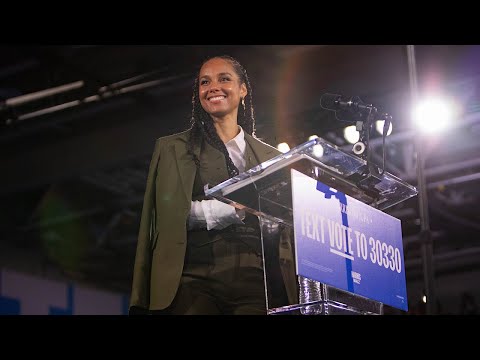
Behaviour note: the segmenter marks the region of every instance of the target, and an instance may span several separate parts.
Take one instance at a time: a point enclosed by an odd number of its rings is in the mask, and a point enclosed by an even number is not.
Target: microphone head
[[[339,101],[342,99],[342,95],[337,94],[326,93],[321,96],[320,103],[321,107],[328,110],[337,111],[340,107]]]

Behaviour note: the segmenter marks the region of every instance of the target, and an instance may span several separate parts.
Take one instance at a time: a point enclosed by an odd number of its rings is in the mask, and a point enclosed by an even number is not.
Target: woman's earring
[[[245,101],[243,97],[241,101],[244,111],[246,110]]]

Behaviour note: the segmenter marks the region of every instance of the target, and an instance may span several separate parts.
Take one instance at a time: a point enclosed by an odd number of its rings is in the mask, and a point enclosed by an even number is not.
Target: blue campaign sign
[[[407,311],[408,308],[401,227],[401,221],[385,213],[292,169],[292,193],[297,274],[358,295]]]

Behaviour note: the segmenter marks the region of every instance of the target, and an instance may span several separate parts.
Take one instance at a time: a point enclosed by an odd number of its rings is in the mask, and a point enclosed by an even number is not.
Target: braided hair
[[[216,132],[212,118],[202,107],[198,94],[199,82],[199,76],[197,75],[194,82],[193,89],[192,101],[191,130],[189,142],[187,146],[188,153],[192,155],[198,170],[200,166],[200,162],[193,150],[195,146],[201,144],[202,139],[205,139],[209,144],[223,153],[225,157],[228,173],[230,177],[238,175],[239,171],[230,157],[225,145]],[[239,104],[238,118],[237,122],[243,129],[248,134],[255,136],[255,124],[251,85],[246,71],[240,63],[233,57],[226,55],[212,57],[203,62],[200,68],[208,61],[214,58],[219,58],[230,62],[240,80],[240,84],[245,83],[247,90],[247,94],[244,100],[245,106]]]

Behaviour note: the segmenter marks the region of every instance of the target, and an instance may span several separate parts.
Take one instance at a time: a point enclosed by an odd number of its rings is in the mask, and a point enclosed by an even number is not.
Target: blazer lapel
[[[193,185],[196,173],[196,166],[192,156],[186,152],[186,144],[181,143],[177,142],[174,147],[177,169],[182,185],[183,190],[187,201],[191,201]],[[200,155],[200,146],[195,146],[194,151],[195,154],[198,158]],[[186,140],[188,142],[188,136]]]
[[[245,139],[251,147],[251,148],[259,162],[262,163],[268,160],[281,153],[280,151],[273,147],[260,141],[260,140],[253,138],[250,134],[245,133]]]
[[[222,153],[205,143],[205,156],[200,157],[201,150],[200,146],[195,146],[194,152],[201,161],[202,171],[205,174],[210,174],[214,177],[203,179],[211,187],[228,178],[228,174],[226,171],[225,160]],[[185,197],[187,201],[191,201],[192,190],[196,172],[196,166],[192,156],[187,153],[186,148],[186,143],[188,140],[188,133],[185,139],[185,143],[177,142],[174,147],[177,169],[180,179]],[[281,153],[277,149],[254,138],[245,132],[245,138],[260,164]]]
[[[200,158],[202,180],[203,180],[205,184],[209,184],[209,187],[212,187],[227,179],[228,179],[228,174],[224,155],[220,151],[216,149],[205,141],[204,140],[203,149]]]

